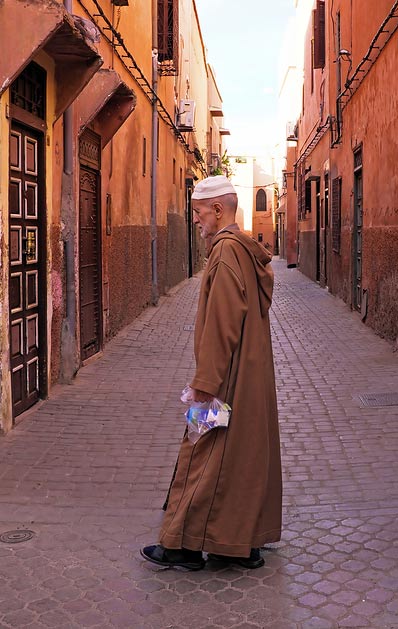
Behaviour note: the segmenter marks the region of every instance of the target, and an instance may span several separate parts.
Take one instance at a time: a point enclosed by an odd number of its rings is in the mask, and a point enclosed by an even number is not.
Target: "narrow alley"
[[[377,629],[398,627],[398,497],[396,491],[398,471],[398,355],[393,345],[376,336],[345,304],[277,258],[273,264],[276,275],[274,301],[271,316],[281,430],[284,479],[283,541],[264,550],[265,566],[256,570],[210,566],[197,573],[159,569],[141,559],[138,548],[156,541],[162,510],[184,427],[184,408],[178,397],[193,372],[193,328],[200,277],[185,280],[143,313],[105,346],[104,355],[81,369],[72,385],[57,386],[48,400],[35,407],[24,420],[0,440],[0,628],[100,628],[121,627],[130,629],[213,628],[333,629],[348,627]]]

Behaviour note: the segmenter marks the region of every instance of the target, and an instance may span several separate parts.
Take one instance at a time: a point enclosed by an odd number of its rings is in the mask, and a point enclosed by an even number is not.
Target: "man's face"
[[[203,200],[192,200],[193,222],[198,225],[203,239],[214,236],[217,232],[219,230],[215,204],[213,199],[207,199]]]

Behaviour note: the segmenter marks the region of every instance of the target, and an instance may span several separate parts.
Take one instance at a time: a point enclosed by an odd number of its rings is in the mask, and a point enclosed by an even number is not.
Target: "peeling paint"
[[[52,295],[53,305],[54,309],[61,309],[63,304],[63,289],[62,280],[59,271],[52,271],[51,275],[52,287]]]

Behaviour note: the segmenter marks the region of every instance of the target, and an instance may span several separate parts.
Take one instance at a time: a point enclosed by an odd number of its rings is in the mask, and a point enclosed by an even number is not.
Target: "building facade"
[[[278,205],[278,188],[275,180],[273,159],[269,157],[257,157],[242,155],[231,155],[229,159],[230,178],[236,189],[238,196],[238,202],[237,221],[241,230],[247,233],[256,240],[263,243],[272,253],[277,254],[280,241],[278,234],[278,217],[277,213]]]
[[[156,0],[138,5],[128,0],[46,0],[42,2],[5,0],[0,5],[2,32],[0,63],[0,145],[1,157],[0,183],[1,311],[0,315],[1,407],[0,431],[7,432],[29,407],[48,395],[55,382],[69,382],[84,363],[100,354],[105,342],[136,317],[149,304],[156,304],[160,294],[200,269],[204,252],[190,217],[190,197],[195,181],[207,175],[206,153],[212,105],[208,94],[218,93],[213,74],[209,70],[194,0]],[[217,126],[213,127],[214,141],[223,151],[223,137]]]
[[[317,0],[312,3],[310,19],[303,43],[304,57],[304,76],[301,109],[295,128],[293,179],[286,178],[286,195],[293,186],[295,197],[286,207],[297,215],[297,259],[300,270],[349,304],[379,334],[394,341],[398,334],[398,215],[396,211],[397,183],[395,163],[398,152],[395,130],[398,99],[396,74],[393,69],[397,61],[398,25],[398,3],[385,0],[371,0],[365,12],[360,0]],[[295,236],[291,233],[287,237],[293,244]],[[291,166],[285,172],[292,173]]]

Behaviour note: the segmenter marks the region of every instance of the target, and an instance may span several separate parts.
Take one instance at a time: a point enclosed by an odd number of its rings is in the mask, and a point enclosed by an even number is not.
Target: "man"
[[[247,568],[257,568],[265,564],[259,549],[266,543],[279,541],[281,528],[281,465],[274,372],[268,313],[272,298],[273,274],[270,264],[271,256],[264,247],[240,231],[235,221],[238,200],[235,189],[227,178],[220,175],[205,179],[197,184],[192,195],[193,216],[203,238],[211,240],[208,259],[201,285],[194,339],[196,371],[191,384],[195,401],[208,401],[216,397],[228,403],[232,409],[228,428],[214,428],[201,437],[194,446],[185,435],[181,445],[176,472],[172,484],[160,536],[160,544],[145,547],[141,551],[143,558],[162,566],[176,566],[196,570],[205,567],[202,551],[208,552],[208,559],[237,564]]]

